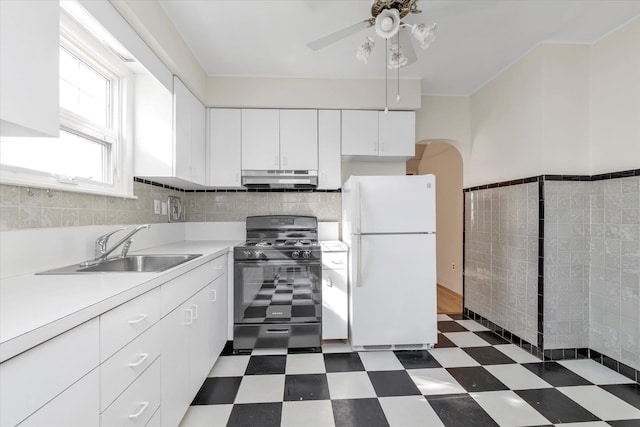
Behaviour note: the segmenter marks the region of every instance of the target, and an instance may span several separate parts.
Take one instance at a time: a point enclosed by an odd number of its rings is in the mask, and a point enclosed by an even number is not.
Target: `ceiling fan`
[[[373,0],[371,8],[371,17],[365,19],[335,32],[308,43],[308,47],[313,50],[318,50],[337,42],[349,36],[371,27],[375,27],[376,34],[383,39],[391,41],[390,56],[387,66],[393,70],[417,61],[417,56],[411,42],[411,36],[417,40],[422,48],[426,49],[434,41],[437,24],[426,25],[422,24],[409,25],[401,21],[407,14],[418,14],[422,12],[417,7],[417,0]],[[365,63],[375,44],[375,40],[368,36],[356,51],[357,58]],[[392,38],[396,36],[395,44]]]

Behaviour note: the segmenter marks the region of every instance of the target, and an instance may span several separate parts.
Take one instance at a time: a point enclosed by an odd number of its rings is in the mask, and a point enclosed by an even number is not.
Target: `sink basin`
[[[116,258],[106,260],[94,265],[86,266],[82,264],[77,264],[43,272],[36,274],[68,274],[85,273],[108,272],[161,272],[201,256],[201,254],[154,254],[152,255],[130,255],[123,258]]]

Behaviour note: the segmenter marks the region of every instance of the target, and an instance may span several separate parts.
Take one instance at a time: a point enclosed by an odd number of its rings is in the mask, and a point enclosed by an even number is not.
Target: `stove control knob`
[[[252,253],[252,252],[248,250],[244,250],[246,251],[243,251],[243,254],[248,258],[250,258]]]
[[[310,257],[311,253],[311,252],[307,250],[303,252],[303,258],[308,259]]]
[[[263,254],[263,252],[261,251],[255,251],[254,254],[254,256],[256,259],[261,257]]]
[[[298,251],[293,251],[291,256],[292,256],[293,259],[298,259],[300,255],[300,252]]]

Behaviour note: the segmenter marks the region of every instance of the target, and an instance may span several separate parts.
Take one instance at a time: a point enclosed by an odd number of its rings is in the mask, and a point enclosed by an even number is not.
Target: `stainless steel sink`
[[[100,262],[94,265],[81,264],[77,264],[47,271],[36,273],[40,275],[53,274],[67,274],[88,273],[111,272],[161,272],[201,256],[201,254],[153,254],[149,255],[131,255],[121,258],[108,259]]]

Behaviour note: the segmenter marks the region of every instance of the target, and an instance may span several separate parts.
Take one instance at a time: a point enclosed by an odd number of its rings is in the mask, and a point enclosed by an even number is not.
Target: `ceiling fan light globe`
[[[375,40],[371,37],[367,37],[364,42],[360,45],[356,51],[356,58],[366,64],[368,63],[368,59],[375,45]]]
[[[407,65],[408,61],[407,57],[404,54],[401,47],[397,44],[393,44],[389,50],[389,60],[387,66],[390,69],[397,69]]]
[[[385,9],[376,17],[375,22],[375,30],[377,35],[384,39],[388,39],[394,36],[398,31],[400,27],[400,18],[399,11],[395,9]]]
[[[420,48],[424,49],[428,48],[435,39],[435,34],[438,28],[437,24],[432,24],[428,26],[422,23],[413,26],[411,33],[414,38],[420,43]]]

